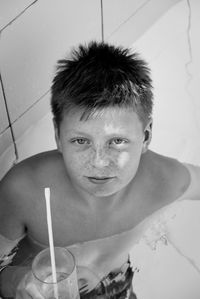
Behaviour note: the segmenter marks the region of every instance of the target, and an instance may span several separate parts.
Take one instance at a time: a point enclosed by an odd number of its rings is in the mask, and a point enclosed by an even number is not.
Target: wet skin
[[[23,161],[11,170],[2,182],[0,195],[3,199],[0,233],[11,239],[20,237],[25,232],[39,243],[48,244],[44,195],[44,187],[51,187],[51,203],[55,241],[58,246],[66,246],[78,242],[90,240],[122,232],[133,227],[153,212],[177,198],[185,190],[189,183],[188,173],[182,164],[174,160],[157,154],[147,149],[149,141],[144,138],[144,130],[150,130],[150,126],[144,128],[136,113],[131,110],[111,108],[97,113],[92,117],[86,120],[80,120],[82,110],[66,114],[61,122],[59,133],[55,129],[58,150],[38,154]]]
[[[142,124],[136,113],[129,109],[112,108],[98,113],[92,117],[86,120],[80,120],[82,112],[76,112],[65,116],[60,126],[59,135],[57,129],[57,145],[63,156],[67,172],[74,187],[84,193],[86,192],[94,196],[100,197],[112,195],[124,188],[134,177],[137,171],[141,156],[144,151],[144,133]]]

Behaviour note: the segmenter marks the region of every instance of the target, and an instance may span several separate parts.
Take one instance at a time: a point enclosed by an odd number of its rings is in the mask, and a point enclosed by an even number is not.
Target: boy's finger
[[[41,294],[38,289],[37,286],[31,283],[26,286],[26,292],[32,297],[30,298],[37,299],[45,299]]]

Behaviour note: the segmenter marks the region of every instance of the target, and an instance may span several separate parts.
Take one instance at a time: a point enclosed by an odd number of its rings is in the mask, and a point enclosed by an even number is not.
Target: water
[[[58,298],[61,299],[79,299],[79,293],[76,281],[71,280],[71,276],[70,278],[68,273],[57,272],[57,280]],[[46,299],[57,299],[54,295],[54,290],[55,284],[52,283],[53,280],[52,275],[51,273],[50,275],[48,275],[43,283],[41,283],[41,293],[44,297]]]

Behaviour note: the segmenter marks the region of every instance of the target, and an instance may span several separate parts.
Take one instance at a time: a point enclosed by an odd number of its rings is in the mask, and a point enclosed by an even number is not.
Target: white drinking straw
[[[45,195],[46,205],[47,219],[48,233],[49,239],[50,253],[52,272],[52,274],[54,286],[54,295],[56,299],[60,299],[58,297],[58,289],[57,282],[56,269],[55,260],[54,243],[53,239],[52,222],[51,215],[50,198],[50,188],[45,188]]]

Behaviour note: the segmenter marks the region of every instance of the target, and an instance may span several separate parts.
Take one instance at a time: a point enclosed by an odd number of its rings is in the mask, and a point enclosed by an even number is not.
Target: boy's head
[[[86,119],[91,116],[94,112],[110,107],[120,107],[133,109],[137,114],[145,127],[151,117],[153,102],[153,97],[150,73],[149,69],[145,61],[139,58],[137,53],[131,53],[128,49],[114,46],[106,43],[91,42],[87,46],[81,45],[72,51],[70,58],[58,61],[57,72],[54,78],[51,90],[52,92],[51,105],[55,123],[58,129],[62,120],[63,115],[73,110],[80,109],[83,111],[82,118]]]

